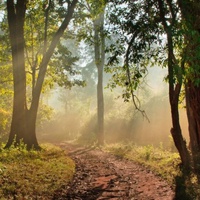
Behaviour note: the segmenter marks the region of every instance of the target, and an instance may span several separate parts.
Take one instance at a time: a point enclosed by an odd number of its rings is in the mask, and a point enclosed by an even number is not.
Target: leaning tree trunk
[[[48,49],[44,54],[42,61],[40,64],[39,69],[40,69],[39,72],[36,84],[33,91],[33,95],[30,109],[28,112],[28,117],[27,124],[28,124],[30,128],[28,129],[29,131],[29,135],[28,140],[30,144],[31,145],[38,147],[38,144],[36,136],[36,123],[37,115],[39,104],[40,97],[44,80],[46,73],[48,64],[52,55],[53,55],[55,49],[59,41],[70,22],[72,18],[76,4],[77,4],[78,0],[73,0],[69,7],[68,6],[68,11],[66,15],[64,20],[59,28],[55,34],[50,45]]]
[[[182,132],[180,124],[179,115],[179,99],[182,83],[182,74],[174,74],[174,70],[173,59],[174,57],[173,53],[173,49],[171,33],[169,31],[168,36],[168,65],[169,85],[169,98],[171,109],[172,126],[171,130],[171,134],[175,145],[178,151],[183,165],[185,169],[189,169],[190,167],[190,157],[189,152],[187,148],[186,141],[183,139]],[[177,76],[178,82],[179,83],[174,84],[174,76]]]
[[[97,19],[94,20],[94,37],[95,57],[95,62],[97,67],[98,73],[97,93],[97,135],[98,145],[103,145],[104,143],[104,105],[103,86],[103,76],[105,57],[105,44],[104,27],[104,10],[103,13],[100,14]]]
[[[183,138],[179,120],[179,109],[178,111],[179,99],[178,101],[179,94],[172,90],[172,89],[169,85],[169,93],[171,109],[171,113],[172,123],[171,134],[175,145],[178,151],[183,165],[185,169],[189,169],[190,167],[190,157],[189,152],[187,148],[186,142]],[[177,87],[179,87],[178,85]]]
[[[167,32],[168,44],[168,66],[169,86],[169,98],[171,109],[172,126],[171,130],[171,134],[175,145],[178,151],[183,165],[185,169],[189,169],[190,167],[190,156],[189,152],[187,148],[186,142],[183,137],[179,118],[179,98],[182,85],[182,70],[183,70],[180,66],[179,72],[175,75],[174,63],[176,63],[175,57],[173,53],[173,45],[171,31],[169,28]],[[177,83],[174,82],[174,77],[178,78],[177,79]]]

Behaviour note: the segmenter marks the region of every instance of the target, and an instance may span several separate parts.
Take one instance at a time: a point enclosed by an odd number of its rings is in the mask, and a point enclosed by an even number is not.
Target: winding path
[[[67,144],[62,144],[61,147],[68,150],[70,157],[75,161],[76,165],[76,172],[72,181],[70,185],[64,187],[59,191],[58,191],[54,197],[55,200],[173,200],[175,195],[174,192],[166,182],[159,177],[155,175],[150,171],[140,165],[130,161],[116,158],[116,157],[97,149],[78,147]]]

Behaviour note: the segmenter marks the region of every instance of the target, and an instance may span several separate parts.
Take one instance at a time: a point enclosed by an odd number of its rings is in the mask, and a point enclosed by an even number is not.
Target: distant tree
[[[94,62],[97,68],[97,138],[99,146],[104,144],[104,109],[103,80],[103,76],[105,61],[105,35],[104,24],[105,22],[104,17],[105,13],[106,1],[105,0],[97,1],[99,2],[95,1],[85,0],[81,6],[79,10],[80,10],[80,14],[85,21],[83,21],[79,22],[80,20],[79,18],[77,22],[81,24],[82,28],[79,28],[79,32],[78,33],[80,40],[84,40],[89,45],[94,47]]]
[[[104,143],[104,104],[103,85],[103,76],[105,60],[105,43],[104,24],[104,8],[105,10],[104,4],[101,12],[100,12],[94,20],[93,22],[94,26],[94,39],[95,59],[95,63],[97,67],[98,73],[97,93],[97,107],[98,131],[97,136],[99,145],[103,145]]]
[[[16,145],[22,140],[26,144],[28,148],[40,148],[36,136],[36,122],[37,114],[39,103],[40,96],[46,73],[48,64],[61,37],[63,36],[64,32],[73,16],[74,10],[78,0],[74,0],[70,2],[65,3],[61,1],[57,4],[63,12],[62,11],[63,20],[60,24],[60,26],[56,25],[55,29],[54,34],[51,40],[47,40],[48,36],[47,32],[48,28],[50,7],[54,1],[48,1],[47,4],[44,4],[44,9],[45,21],[41,21],[44,25],[44,30],[42,50],[36,52],[42,51],[42,55],[38,61],[38,57],[36,57],[33,63],[36,63],[36,65],[32,65],[32,73],[34,73],[37,67],[40,71],[35,75],[33,79],[32,92],[32,97],[29,108],[27,102],[26,84],[27,86],[26,71],[26,60],[29,60],[25,56],[26,46],[27,42],[32,42],[25,40],[25,23],[27,19],[26,17],[28,13],[28,1],[24,0],[19,0],[15,1],[11,0],[7,0],[7,15],[9,27],[9,31],[12,54],[13,77],[14,83],[14,91],[13,110],[10,134],[6,147],[9,147],[16,139]],[[35,8],[41,9],[39,3]],[[38,38],[42,35],[37,35]],[[48,41],[50,43],[48,46]]]

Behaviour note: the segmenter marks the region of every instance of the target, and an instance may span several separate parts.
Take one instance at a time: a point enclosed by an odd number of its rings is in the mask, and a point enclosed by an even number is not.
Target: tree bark
[[[200,165],[199,167],[200,159],[200,89],[199,87],[195,87],[191,81],[189,81],[186,85],[186,105],[188,122],[189,126],[190,146],[192,154],[194,166],[195,173],[197,174],[198,180],[200,183]]]
[[[16,143],[19,143],[21,139],[25,136],[26,130],[26,125],[25,121],[27,108],[26,105],[26,82],[25,65],[24,48],[25,44],[24,37],[24,25],[26,6],[26,1],[18,1],[16,5],[15,5],[13,0],[7,0],[7,9],[8,21],[10,36],[12,55],[13,76],[14,86],[13,110],[12,117],[10,136],[6,147],[10,146],[13,143],[14,139]]]

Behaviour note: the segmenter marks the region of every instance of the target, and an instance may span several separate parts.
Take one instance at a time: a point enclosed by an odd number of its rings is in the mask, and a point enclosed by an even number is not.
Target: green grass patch
[[[181,173],[179,166],[180,162],[180,159],[178,153],[172,152],[165,150],[161,147],[162,148],[155,148],[155,147],[151,145],[143,146],[138,146],[134,144],[122,144],[118,143],[116,144],[106,145],[105,150],[110,152],[116,156],[120,158],[125,158],[136,162],[142,165],[151,169],[154,173],[159,175],[166,180],[172,185],[174,181],[174,177]]]
[[[17,148],[6,149],[0,148],[0,200],[9,199],[51,199],[55,191],[59,189],[66,184],[71,180],[75,170],[75,165],[73,161],[68,157],[65,152],[58,147],[48,144],[41,145],[42,149],[41,151],[27,151],[25,147],[21,146]]]

